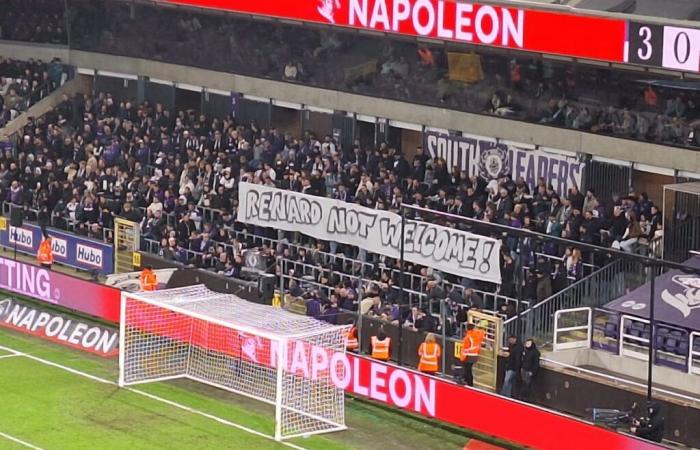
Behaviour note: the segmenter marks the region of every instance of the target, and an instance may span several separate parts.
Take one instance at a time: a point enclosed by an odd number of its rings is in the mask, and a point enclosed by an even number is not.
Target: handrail
[[[616,260],[605,266],[600,268],[588,276],[581,279],[573,283],[562,290],[539,302],[515,316],[505,321],[504,324],[512,322],[529,314],[533,311],[542,307],[556,298],[560,296],[566,295],[567,292],[576,289],[585,282],[589,282],[591,278],[604,272],[604,271],[611,270],[613,266],[621,265],[621,260]]]

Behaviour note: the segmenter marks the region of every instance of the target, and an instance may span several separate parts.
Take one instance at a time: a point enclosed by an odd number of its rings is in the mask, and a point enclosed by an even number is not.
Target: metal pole
[[[525,251],[524,238],[518,238],[519,250],[518,273],[516,291],[517,302],[516,303],[516,334],[520,340],[523,338],[522,333],[521,305],[523,301],[524,284],[526,281],[524,263],[524,253]],[[536,255],[534,263],[536,265]]]
[[[400,276],[400,294],[399,317],[398,344],[398,364],[402,365],[402,346],[403,328],[401,310],[405,302],[405,230],[406,214],[405,207],[401,206],[401,231],[400,254],[400,262],[399,266],[401,271]]]
[[[446,306],[446,299],[441,299],[440,302],[441,315],[442,331],[442,348],[441,357],[442,359],[441,364],[442,372],[446,374],[446,348],[447,350],[446,341],[446,319],[447,315]]]
[[[655,279],[654,266],[648,266],[651,278],[650,285],[650,330],[648,358],[647,390],[647,401],[652,401],[652,395],[653,370],[654,360],[655,334]]]

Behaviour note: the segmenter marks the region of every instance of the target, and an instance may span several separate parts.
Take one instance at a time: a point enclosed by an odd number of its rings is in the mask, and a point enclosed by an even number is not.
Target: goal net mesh
[[[345,338],[348,327],[334,325],[267,306],[248,302],[234,295],[215,293],[202,286],[181,288],[136,294],[122,293],[120,372],[120,385],[126,385],[180,378],[187,378],[273,404],[276,410],[276,438],[281,439],[344,429],[344,391],[334,385],[331,374],[343,379],[345,368],[341,362],[331,369],[334,353],[345,351]]]

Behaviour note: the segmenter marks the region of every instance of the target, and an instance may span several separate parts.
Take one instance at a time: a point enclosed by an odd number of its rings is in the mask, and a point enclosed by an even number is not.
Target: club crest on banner
[[[628,300],[630,301],[626,301],[621,304],[622,307],[625,308],[631,309],[635,311],[641,310],[646,308],[646,303],[640,303],[636,302],[633,300]]]
[[[506,147],[496,146],[482,151],[480,158],[479,169],[481,176],[487,179],[497,179],[509,174],[510,172],[510,164],[508,150]]]
[[[662,299],[668,304],[678,310],[686,318],[692,314],[694,310],[700,309],[700,278],[693,275],[676,275],[672,277],[672,281],[683,288],[682,292],[671,293],[667,288],[661,294]]]
[[[335,24],[335,17],[334,19],[335,10],[341,7],[340,0],[320,0],[318,5],[317,10],[321,16],[325,18],[329,23]]]

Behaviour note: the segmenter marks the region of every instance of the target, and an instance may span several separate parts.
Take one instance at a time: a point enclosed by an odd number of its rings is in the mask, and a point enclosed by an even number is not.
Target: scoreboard
[[[635,22],[628,22],[628,39],[626,43],[625,62],[655,67],[692,72],[700,72],[700,29],[682,28],[678,27],[647,24]]]
[[[254,1],[248,0],[156,0],[162,2],[223,10],[249,15],[256,15],[335,26],[494,47],[616,63],[627,63],[696,73],[700,73],[700,29],[637,22],[615,17],[580,14],[551,9],[533,9],[450,0],[283,0]]]

